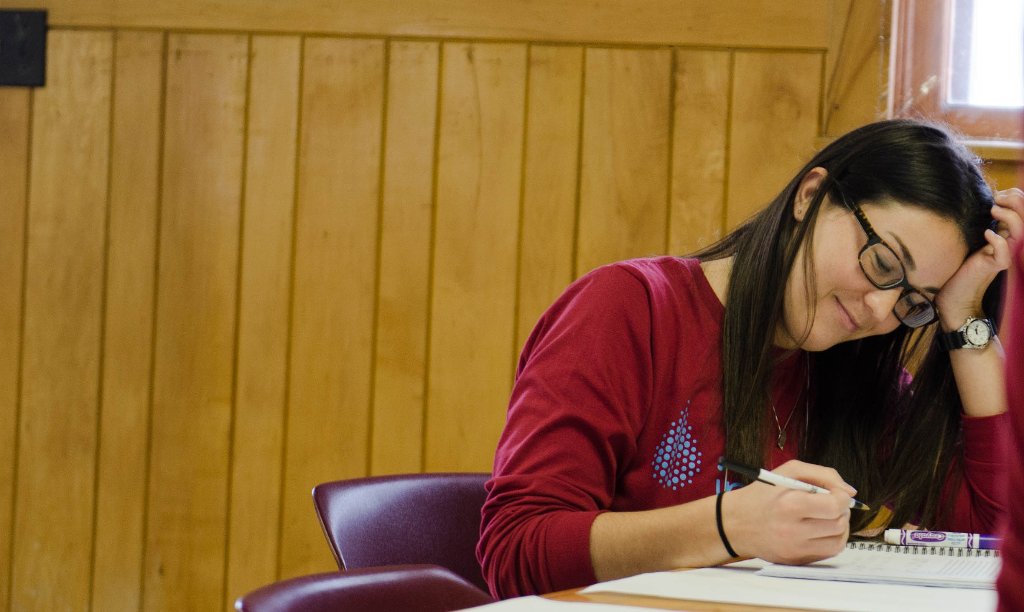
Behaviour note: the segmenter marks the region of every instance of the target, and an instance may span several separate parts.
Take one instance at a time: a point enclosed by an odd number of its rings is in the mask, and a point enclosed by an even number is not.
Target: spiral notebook
[[[789,578],[797,578],[887,584],[904,584],[925,586],[993,589],[1000,565],[997,550],[890,545],[876,542],[851,542],[840,554],[832,558],[800,566],[769,564],[756,573],[760,575]]]

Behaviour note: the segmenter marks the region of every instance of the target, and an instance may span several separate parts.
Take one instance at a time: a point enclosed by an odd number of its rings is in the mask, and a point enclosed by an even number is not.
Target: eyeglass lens
[[[884,289],[898,286],[903,280],[905,275],[902,263],[889,247],[881,243],[868,245],[860,254],[860,263],[865,273],[874,285]]]
[[[925,325],[933,321],[936,315],[932,304],[922,295],[916,291],[907,291],[899,300],[894,308],[894,312],[899,320],[908,327],[915,328]]]
[[[860,255],[860,264],[865,274],[874,285],[882,289],[890,289],[900,286],[905,281],[905,273],[902,263],[893,251],[882,242],[865,246]],[[935,314],[934,308],[930,301],[917,291],[912,289],[906,289],[894,307],[894,313],[901,322],[911,328],[922,326],[934,320]]]

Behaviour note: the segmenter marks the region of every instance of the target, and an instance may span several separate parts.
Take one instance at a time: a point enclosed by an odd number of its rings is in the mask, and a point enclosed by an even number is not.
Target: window
[[[1024,3],[1020,0],[894,0],[893,40],[890,109],[891,116],[930,117],[948,122],[974,141],[1024,141],[1022,118],[1024,111]]]

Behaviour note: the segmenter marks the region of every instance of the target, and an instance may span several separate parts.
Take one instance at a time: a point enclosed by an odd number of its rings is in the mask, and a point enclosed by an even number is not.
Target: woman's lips
[[[846,327],[848,332],[854,333],[859,330],[859,325],[848,310],[842,304],[838,297],[835,297],[836,302],[842,323]]]

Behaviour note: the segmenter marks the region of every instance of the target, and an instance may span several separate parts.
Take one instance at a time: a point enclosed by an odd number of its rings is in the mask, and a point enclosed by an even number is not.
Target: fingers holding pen
[[[831,557],[839,553],[848,539],[850,514],[849,497],[840,492],[828,495],[815,494],[758,483],[753,484],[730,493],[726,500],[726,509],[733,505],[730,520],[725,524],[733,545],[740,555],[758,557],[772,562],[798,564]]]
[[[726,509],[732,506],[727,527],[737,533],[733,543],[739,553],[775,562],[794,564],[804,563],[829,557],[839,553],[848,539],[852,496],[856,492],[834,469],[791,460],[771,473],[812,484],[819,488],[819,493],[811,493],[806,489],[755,482],[729,494]]]
[[[843,491],[834,490],[828,495],[809,495],[800,491],[789,490],[780,492],[778,497],[779,511],[799,519],[796,528],[805,539],[830,537],[842,535],[848,528],[851,514],[850,505],[851,497]]]
[[[775,473],[833,491],[841,491],[851,498],[856,495],[856,489],[844,480],[837,470],[833,468],[804,462],[797,460],[790,460],[773,470]]]

